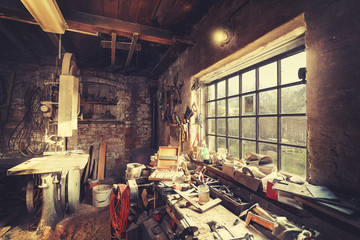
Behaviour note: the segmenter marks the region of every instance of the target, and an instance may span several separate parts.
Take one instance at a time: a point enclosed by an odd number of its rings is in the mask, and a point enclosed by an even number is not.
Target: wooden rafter
[[[139,33],[139,39],[147,41],[170,45],[176,42],[183,42],[189,44],[193,44],[192,40],[176,36],[170,31],[150,26],[124,21],[118,19],[80,12],[68,9],[62,12],[65,19],[68,25],[68,31],[74,31],[82,33],[89,33],[94,35],[98,32],[110,34],[114,32],[119,36],[132,37],[133,33]],[[2,1],[0,1],[0,8],[2,8],[0,18],[3,18],[33,24],[38,24],[30,17],[24,17],[28,14],[24,10],[21,5],[16,4],[10,6]],[[11,14],[7,13],[6,9],[10,10]],[[16,11],[18,13],[14,15]]]
[[[127,67],[129,66],[133,55],[137,40],[138,40],[139,35],[138,33],[134,33],[132,37],[131,45],[130,48],[127,58],[126,63],[124,68],[124,72],[126,72]]]
[[[111,67],[112,69],[115,65],[116,55],[116,38],[117,34],[113,32],[114,33],[111,33],[112,38],[111,43]]]

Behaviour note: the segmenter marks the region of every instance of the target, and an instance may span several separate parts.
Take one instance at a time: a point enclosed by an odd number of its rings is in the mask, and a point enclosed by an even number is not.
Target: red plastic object
[[[274,200],[278,201],[278,191],[273,189],[272,186],[273,188],[274,184],[268,181],[267,183],[267,187],[266,196],[267,198],[274,199]]]

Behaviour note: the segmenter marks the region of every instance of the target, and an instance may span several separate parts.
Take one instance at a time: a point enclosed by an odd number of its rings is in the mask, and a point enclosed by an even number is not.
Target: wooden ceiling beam
[[[115,65],[116,55],[116,38],[117,34],[113,32],[114,33],[111,33],[112,38],[111,43],[111,67],[112,69]]]
[[[123,50],[129,50],[131,45],[131,42],[117,42],[116,45],[116,49]],[[100,44],[101,47],[106,48],[111,48],[111,41],[102,40]],[[142,47],[142,45],[138,43],[135,46],[135,51],[141,51]]]
[[[139,33],[134,33],[132,39],[130,48],[127,58],[124,69],[124,71],[125,73],[128,66],[129,66],[134,52],[135,48],[139,35]]]
[[[64,17],[68,25],[67,31],[72,31],[86,34],[97,35],[98,32],[110,34],[114,31],[117,35],[132,38],[133,33],[139,33],[139,39],[146,41],[159,43],[169,45],[171,45],[176,42],[180,42],[188,44],[194,44],[193,41],[186,38],[177,36],[172,32],[167,30],[145,25],[124,21],[118,19],[95,15],[67,9],[62,11]],[[11,6],[11,8],[0,0],[0,18],[8,19],[31,24],[37,24],[37,22],[29,16],[22,7]]]
[[[170,45],[174,43],[176,40],[181,41],[181,38],[175,38],[173,33],[166,30],[153,27],[120,20],[81,12],[71,10],[67,10],[63,12],[65,20],[66,19],[69,29],[81,30],[84,31],[99,32],[111,34],[111,32],[115,32],[121,36],[132,37],[132,33],[139,33],[139,39],[147,41]]]

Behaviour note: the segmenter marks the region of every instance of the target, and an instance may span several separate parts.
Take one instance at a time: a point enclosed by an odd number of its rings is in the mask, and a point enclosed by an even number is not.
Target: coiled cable
[[[28,88],[24,96],[25,111],[25,115],[13,131],[9,138],[8,145],[11,150],[19,151],[22,155],[27,156],[39,155],[43,153],[46,147],[45,138],[44,140],[45,128],[43,114],[40,109],[41,105],[41,101],[43,98],[43,93],[41,89],[33,86]]]

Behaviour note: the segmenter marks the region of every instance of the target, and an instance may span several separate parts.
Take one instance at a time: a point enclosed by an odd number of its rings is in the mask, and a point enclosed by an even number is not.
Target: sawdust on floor
[[[68,216],[56,225],[55,231],[49,227],[43,228],[42,234],[37,235],[35,231],[28,230],[28,228],[24,226],[18,226],[14,227],[5,233],[0,239],[8,240],[12,239],[33,240],[41,239],[42,240],[57,240],[64,239],[68,240],[77,239],[75,240],[88,239],[95,240],[110,239],[110,227],[109,222],[110,214],[109,207],[101,208],[97,208],[87,204],[81,204],[75,213]]]

